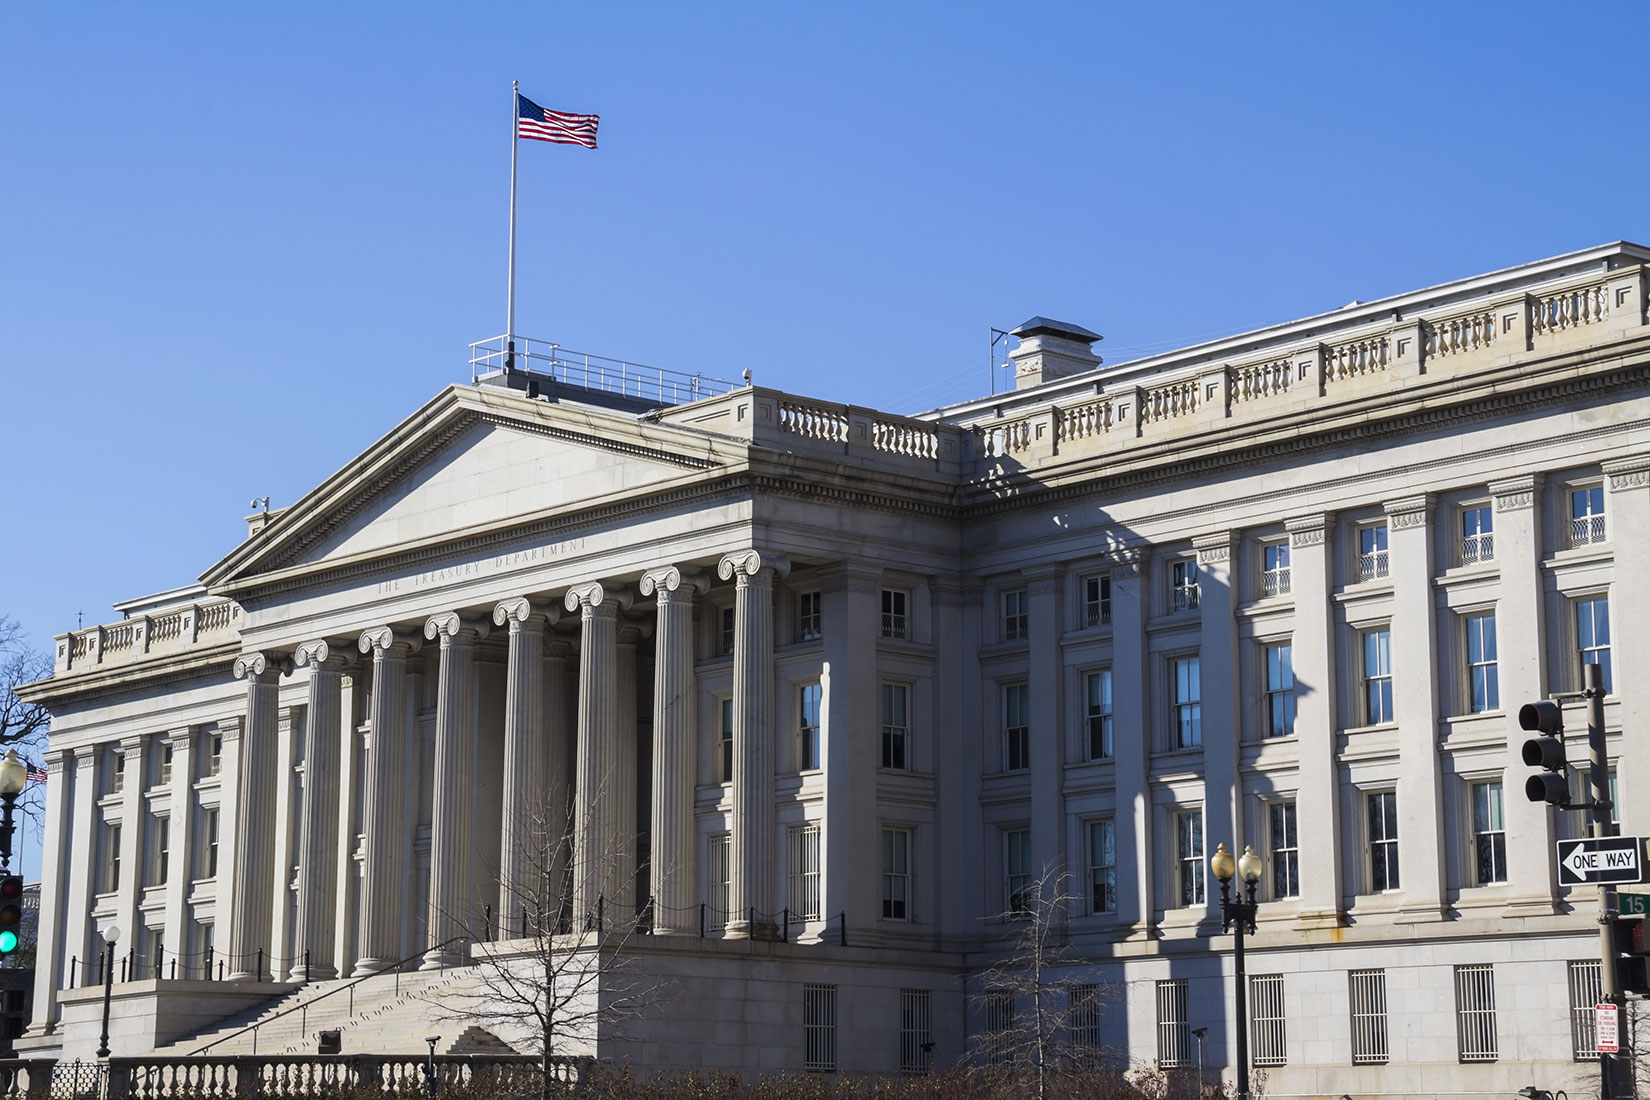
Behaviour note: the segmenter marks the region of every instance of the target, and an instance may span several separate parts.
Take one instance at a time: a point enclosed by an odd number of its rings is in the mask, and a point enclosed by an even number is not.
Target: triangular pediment
[[[479,533],[506,531],[518,523],[650,491],[745,457],[739,441],[579,406],[559,405],[489,388],[452,387],[278,517],[202,576],[209,587],[220,591],[268,574],[322,569],[332,562],[353,562]]]

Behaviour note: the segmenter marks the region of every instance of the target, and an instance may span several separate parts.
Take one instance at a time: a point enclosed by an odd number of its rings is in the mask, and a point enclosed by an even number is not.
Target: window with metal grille
[[[1174,815],[1176,847],[1176,902],[1179,907],[1189,907],[1203,904],[1205,899],[1203,816],[1202,809],[1179,812]]]
[[[1012,917],[1030,916],[1033,904],[1030,844],[1030,831],[1025,829],[1004,830],[1004,852],[1006,911]]]
[[[707,930],[720,930],[725,927],[729,916],[731,871],[731,837],[728,833],[709,837],[708,862],[708,911],[706,915]]]
[[[1507,882],[1506,846],[1502,784],[1499,780],[1471,784],[1471,794],[1474,852],[1475,884],[1481,886]]]
[[[1268,804],[1268,816],[1272,881],[1272,897],[1276,899],[1298,897],[1300,892],[1299,848],[1295,800],[1273,801]]]
[[[882,606],[881,633],[883,637],[898,639],[908,638],[908,618],[907,613],[908,593],[900,590],[883,589],[881,595]]]
[[[1183,611],[1195,609],[1199,606],[1199,591],[1198,568],[1196,559],[1183,559],[1170,563],[1170,611]]]
[[[1292,642],[1284,641],[1265,645],[1267,724],[1267,737],[1293,736],[1296,711],[1295,682],[1292,667]]]
[[[1006,1062],[1012,1058],[1014,1051],[1011,1035],[1014,1025],[1014,997],[1012,993],[999,991],[989,991],[985,999],[985,1028],[987,1047],[993,1061]]]
[[[1352,1062],[1356,1064],[1375,1064],[1388,1062],[1386,985],[1384,969],[1365,969],[1349,971]]]
[[[1017,589],[1004,592],[1002,596],[1002,637],[1004,641],[1023,639],[1028,636],[1028,601],[1026,589]]]
[[[1567,962],[1567,971],[1573,1054],[1575,1062],[1598,1060],[1595,1006],[1602,1002],[1601,963],[1599,959]]]
[[[820,591],[800,592],[797,599],[797,633],[798,641],[818,640],[822,635],[821,596]]]
[[[1004,686],[1004,731],[1003,768],[1007,771],[1019,771],[1029,768],[1029,686],[1023,683]]]
[[[1113,756],[1113,723],[1112,678],[1111,669],[1086,674],[1085,681],[1087,703],[1088,753],[1090,759],[1105,759]]]
[[[799,691],[799,731],[798,736],[799,770],[812,770],[820,768],[820,722],[822,691],[820,683],[802,685]]]
[[[1388,547],[1388,526],[1384,523],[1358,528],[1358,556],[1356,574],[1357,580],[1361,582],[1386,578],[1389,574]]]
[[[1493,513],[1490,504],[1477,504],[1461,508],[1460,514],[1459,564],[1465,565],[1492,560],[1494,556],[1493,531]]]
[[[910,862],[911,833],[908,829],[882,829],[883,870],[882,917],[897,920],[911,920],[910,908],[911,884]]]
[[[1251,1044],[1253,1064],[1257,1066],[1278,1066],[1287,1064],[1284,987],[1282,974],[1276,975],[1254,975],[1250,980]]]
[[[930,990],[901,989],[900,995],[900,1070],[905,1073],[927,1073],[931,1069],[933,1045],[932,1030],[932,995]]]
[[[1493,612],[1465,616],[1463,621],[1465,630],[1470,713],[1481,713],[1499,709],[1498,668],[1496,618]]]
[[[1570,505],[1569,546],[1576,547],[1605,542],[1606,526],[1603,488],[1600,484],[1571,490],[1569,494]]]
[[[805,1070],[829,1072],[836,1070],[836,986],[832,984],[810,984],[804,985],[804,1022]]]
[[[1156,987],[1157,1064],[1161,1069],[1188,1066],[1190,1041],[1187,1012],[1187,979],[1182,979],[1158,980]]]
[[[1461,1062],[1492,1062],[1498,1059],[1493,965],[1487,964],[1455,966],[1455,986],[1459,1057]]]
[[[882,768],[904,770],[909,767],[908,746],[909,740],[908,685],[884,682],[881,686],[882,721]]]
[[[1111,579],[1109,575],[1101,574],[1082,578],[1082,593],[1081,622],[1084,627],[1092,627],[1109,624],[1111,615]]]
[[[1612,689],[1612,672],[1609,610],[1607,597],[1601,595],[1574,600],[1577,648],[1580,665],[1597,664],[1601,667],[1603,688],[1609,693]],[[1579,667],[1576,673],[1578,687],[1583,680]]]
[[[734,702],[732,697],[719,699],[720,725],[719,750],[719,781],[723,783],[733,782],[734,762]]]
[[[1091,898],[1091,912],[1097,914],[1116,911],[1116,851],[1114,822],[1111,818],[1089,822],[1089,847]]]
[[[818,825],[793,826],[789,831],[790,849],[789,905],[792,919],[818,920],[820,912],[820,831]]]
[[[1289,593],[1291,589],[1290,547],[1287,540],[1262,544],[1262,567],[1260,593],[1261,597],[1271,597]]]
[[[1099,986],[1095,984],[1075,984],[1068,987],[1068,1019],[1069,1041],[1074,1053],[1080,1061],[1091,1062],[1101,1048],[1100,1027],[1100,995]]]
[[[731,655],[734,650],[736,634],[736,607],[729,607],[720,608],[719,617],[718,653],[724,656]]]
[[[1395,791],[1380,791],[1366,794],[1367,834],[1369,852],[1370,892],[1380,892],[1398,889],[1400,884]]]
[[[1174,725],[1174,749],[1191,748],[1201,745],[1201,690],[1199,657],[1191,656],[1173,659],[1171,663],[1171,674],[1173,678],[1172,708]]]

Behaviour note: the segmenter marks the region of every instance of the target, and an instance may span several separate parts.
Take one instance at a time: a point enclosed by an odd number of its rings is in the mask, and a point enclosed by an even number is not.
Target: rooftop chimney
[[[1025,389],[1069,376],[1094,370],[1103,362],[1092,350],[1092,344],[1103,339],[1100,335],[1077,325],[1037,316],[1025,322],[1009,333],[1021,340],[1018,348],[1009,354],[1015,365],[1016,390]]]

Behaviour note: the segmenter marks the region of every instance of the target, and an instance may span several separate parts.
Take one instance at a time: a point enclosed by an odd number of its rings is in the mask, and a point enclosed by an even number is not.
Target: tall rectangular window
[[[797,639],[801,642],[816,640],[822,637],[821,593],[816,590],[799,593],[797,599]]]
[[[932,1035],[932,990],[901,989],[900,994],[900,1068],[902,1073],[927,1073],[932,1065],[933,1040]]]
[[[110,769],[111,773],[110,794],[122,793],[124,786],[126,758],[124,750],[118,745],[110,749]]]
[[[1400,883],[1395,791],[1379,791],[1366,794],[1367,834],[1369,856],[1370,892],[1380,892],[1399,889]]]
[[[1004,830],[1004,855],[1006,911],[1012,918],[1031,916],[1033,901],[1033,877],[1031,869],[1030,831],[1026,829]]]
[[[170,783],[172,777],[173,747],[169,739],[158,746],[158,752],[156,785],[165,785]]]
[[[1174,659],[1170,664],[1173,678],[1172,708],[1174,725],[1174,748],[1188,748],[1201,746],[1201,694],[1199,657],[1191,656]]]
[[[1574,600],[1578,657],[1580,665],[1597,664],[1601,667],[1603,687],[1607,693],[1613,691],[1610,640],[1610,622],[1607,596],[1599,595]],[[1578,688],[1580,685],[1580,676],[1578,672]]]
[[[1260,593],[1261,597],[1271,597],[1290,593],[1291,587],[1290,544],[1286,540],[1264,543],[1261,548],[1262,566]]]
[[[1602,1002],[1601,963],[1599,959],[1567,962],[1567,974],[1572,1040],[1573,1059],[1578,1062],[1589,1062],[1598,1060],[1595,1006]]]
[[[1606,532],[1603,486],[1599,485],[1573,489],[1569,493],[1570,511],[1569,544],[1572,548],[1605,542]]]
[[[1069,1042],[1079,1061],[1089,1065],[1101,1049],[1100,1024],[1100,987],[1096,984],[1083,983],[1070,985],[1067,990],[1068,1002],[1068,1020]]]
[[[1460,512],[1460,528],[1459,563],[1464,565],[1493,560],[1494,555],[1493,532],[1493,511],[1488,503],[1463,507]]]
[[[820,738],[821,684],[803,684],[799,691],[799,769],[811,770],[820,768]]]
[[[730,697],[719,699],[719,722],[718,765],[719,783],[732,783],[734,775],[734,700]]]
[[[819,920],[821,905],[820,874],[820,830],[818,825],[793,826],[789,831],[790,863],[789,898],[790,917],[805,920]]]
[[[1267,737],[1283,737],[1293,735],[1296,710],[1295,683],[1292,666],[1292,641],[1284,641],[1265,645],[1267,726]]]
[[[836,986],[832,984],[809,984],[804,985],[804,1027],[805,1053],[804,1068],[809,1071],[829,1072],[836,1070]]]
[[[1175,871],[1176,903],[1178,907],[1189,907],[1204,904],[1205,898],[1203,817],[1202,809],[1177,812],[1174,816],[1176,852]]]
[[[1270,868],[1272,875],[1272,897],[1276,899],[1298,897],[1300,892],[1299,849],[1295,800],[1268,802],[1268,816],[1270,847]]]
[[[884,682],[881,686],[882,731],[882,768],[904,770],[910,767],[908,751],[909,742],[908,685]]]
[[[1170,564],[1170,611],[1185,611],[1199,607],[1199,589],[1198,566],[1195,558],[1176,560]]]
[[[202,773],[206,776],[217,776],[220,772],[223,740],[221,732],[213,730],[205,738],[204,769]]]
[[[1006,771],[1017,771],[1029,768],[1029,690],[1027,684],[1012,684],[1004,687],[1004,741],[1003,766]]]
[[[1281,974],[1269,975],[1256,975],[1250,978],[1251,1047],[1254,1066],[1281,1066],[1287,1064],[1284,980]]]
[[[1023,639],[1028,636],[1028,597],[1025,589],[1006,590],[1002,595],[1002,640],[1007,641]]]
[[[1081,622],[1084,627],[1093,627],[1109,624],[1111,616],[1111,578],[1107,573],[1085,577],[1082,581],[1082,595]]]
[[[1489,963],[1455,966],[1455,985],[1459,1059],[1463,1062],[1494,1062],[1498,1057],[1495,993],[1493,967]]]
[[[1352,1060],[1354,1064],[1382,1064],[1388,1062],[1386,982],[1383,969],[1365,969],[1349,971]]]
[[[1158,980],[1155,985],[1157,1049],[1157,1063],[1160,1068],[1184,1067],[1190,1063],[1190,1040],[1188,1020],[1188,979]]]
[[[1506,882],[1507,878],[1502,785],[1500,781],[1475,782],[1471,786],[1472,824],[1474,851],[1475,884],[1480,886]]]
[[[911,832],[906,829],[882,829],[883,867],[882,915],[886,920],[911,920],[910,908],[911,876],[910,867],[911,845]]]
[[[149,976],[159,980],[163,975],[163,964],[165,952],[164,928],[145,928],[143,938],[145,947],[135,964],[133,970],[134,979],[142,974],[146,962]]]
[[[734,649],[736,634],[736,608],[732,606],[719,608],[718,654],[724,656],[732,655]]]
[[[1493,612],[1465,616],[1464,622],[1468,665],[1469,703],[1472,714],[1499,710],[1498,669],[1496,618]]]
[[[731,837],[728,833],[709,837],[707,869],[707,880],[709,900],[707,918],[707,924],[710,929],[719,930],[725,927],[730,915],[731,879]]]
[[[1014,996],[1011,992],[988,991],[985,1000],[984,1044],[991,1062],[1006,1063],[1015,1055],[1015,1045],[1012,1034],[1014,1026]]]
[[[148,885],[162,885],[168,881],[169,867],[170,816],[151,817],[152,833],[152,855]]]
[[[1389,574],[1388,547],[1388,526],[1384,523],[1360,527],[1357,533],[1358,541],[1357,580],[1361,582],[1386,578]]]
[[[1362,631],[1361,636],[1363,702],[1363,721],[1366,726],[1387,723],[1394,721],[1391,662],[1390,632],[1387,627]]]
[[[1112,676],[1111,670],[1107,669],[1085,675],[1085,683],[1087,704],[1088,750],[1089,759],[1094,760],[1110,758],[1113,754],[1113,721]]]
[[[1089,822],[1089,868],[1091,913],[1098,914],[1116,911],[1116,847],[1114,822],[1111,818]]]
[[[114,893],[119,889],[121,869],[121,825],[113,823],[105,823],[103,830],[103,872],[102,893]]]
[[[907,613],[908,593],[900,590],[883,589],[881,593],[882,610],[881,623],[881,633],[884,638],[903,639],[908,638],[908,617]]]

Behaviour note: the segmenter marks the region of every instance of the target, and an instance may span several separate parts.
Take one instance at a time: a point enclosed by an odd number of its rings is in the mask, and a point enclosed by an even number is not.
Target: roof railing
[[[663,406],[683,404],[725,394],[739,387],[735,383],[699,374],[690,374],[607,357],[572,351],[552,342],[516,336],[503,335],[471,344],[472,384],[484,374],[495,372],[526,371],[550,377],[559,383],[631,397]]]

